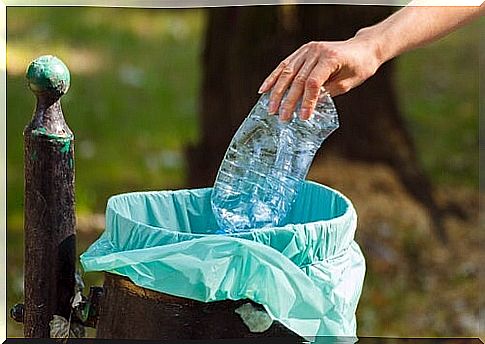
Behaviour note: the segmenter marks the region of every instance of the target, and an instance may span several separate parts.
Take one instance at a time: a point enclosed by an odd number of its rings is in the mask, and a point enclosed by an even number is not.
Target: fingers
[[[294,52],[279,64],[273,71],[264,81],[260,87],[261,88],[257,91],[260,93],[264,93],[270,90],[273,86],[284,69],[288,67],[296,56],[301,54],[304,47],[302,46]]]
[[[291,118],[298,101],[300,100],[304,92],[305,87],[307,79],[317,63],[317,56],[315,55],[306,60],[303,66],[295,77],[292,82],[291,87],[285,99],[280,108],[279,114],[281,120],[286,121]]]
[[[300,113],[300,118],[303,120],[308,120],[311,116],[314,110],[318,100],[320,94],[320,90],[322,86],[334,72],[336,68],[332,66],[333,65],[327,61],[329,60],[320,60],[316,65],[307,79],[305,84],[305,88]]]
[[[283,70],[289,63],[286,58],[284,61],[283,60],[264,81],[260,87],[258,91],[258,93],[264,93],[271,89]]]
[[[283,96],[285,92],[304,63],[306,58],[305,54],[300,54],[295,56],[295,58],[286,67],[282,69],[280,74],[278,78],[271,91],[269,104],[268,109],[269,114],[273,114],[277,112],[281,102]]]
[[[285,121],[290,119],[299,100],[303,96],[300,114],[301,120],[306,120],[310,118],[314,110],[320,95],[320,90],[323,85],[332,96],[344,93],[350,89],[353,85],[348,85],[348,81],[343,82],[335,80],[328,81],[331,76],[335,77],[341,73],[341,63],[337,57],[335,51],[321,44],[313,43],[304,45],[283,61],[278,66],[265,80],[261,86],[258,92],[263,93],[271,90],[268,112],[273,114],[279,111],[281,120]],[[285,99],[284,104],[279,105],[288,88],[290,88]]]

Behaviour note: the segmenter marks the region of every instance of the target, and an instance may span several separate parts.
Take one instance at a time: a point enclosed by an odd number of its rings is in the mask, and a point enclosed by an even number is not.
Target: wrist
[[[373,27],[368,27],[359,30],[352,39],[357,42],[364,44],[369,51],[372,58],[378,69],[383,63],[384,63],[391,58],[387,53],[384,45],[381,39],[380,35],[376,34]]]

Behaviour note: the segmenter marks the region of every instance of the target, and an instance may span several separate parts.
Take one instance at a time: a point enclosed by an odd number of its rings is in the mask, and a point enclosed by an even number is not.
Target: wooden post
[[[32,62],[27,71],[28,85],[38,100],[32,120],[24,130],[25,212],[24,228],[25,234],[25,268],[24,291],[25,299],[24,336],[30,338],[49,338],[49,323],[55,313],[69,319],[71,309],[70,302],[74,292],[75,280],[75,224],[74,201],[74,165],[73,134],[65,122],[61,108],[60,97],[67,92],[70,82],[69,71],[62,61],[53,56],[41,56]]]

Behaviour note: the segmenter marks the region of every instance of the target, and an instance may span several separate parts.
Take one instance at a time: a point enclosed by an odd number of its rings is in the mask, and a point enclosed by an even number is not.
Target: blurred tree
[[[350,38],[361,28],[377,23],[391,14],[394,8],[379,6],[306,5],[293,6],[280,6],[232,7],[209,9],[203,58],[203,76],[200,107],[201,141],[188,149],[189,183],[192,187],[212,185],[217,170],[232,136],[259,96],[257,90],[260,84],[279,62],[304,43],[316,40],[342,40]],[[417,159],[415,147],[402,118],[394,85],[394,62],[390,61],[381,67],[374,77],[370,78],[361,86],[335,99],[341,120],[341,126],[325,144],[324,154],[331,152],[349,159],[386,163],[394,169],[411,195],[428,209],[439,238],[445,241],[446,237],[442,223],[442,214],[433,197],[432,187]]]

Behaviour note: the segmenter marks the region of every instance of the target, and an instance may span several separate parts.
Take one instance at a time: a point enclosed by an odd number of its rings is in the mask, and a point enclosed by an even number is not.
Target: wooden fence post
[[[75,288],[75,223],[74,200],[74,165],[73,134],[65,122],[61,108],[60,97],[67,92],[70,82],[69,71],[62,61],[53,56],[41,56],[32,62],[27,71],[28,85],[37,98],[37,102],[33,118],[24,131],[25,215],[24,223],[25,239],[25,268],[24,291],[25,300],[24,335],[29,338],[49,338],[49,323],[55,313],[69,319],[71,310],[70,303]]]

